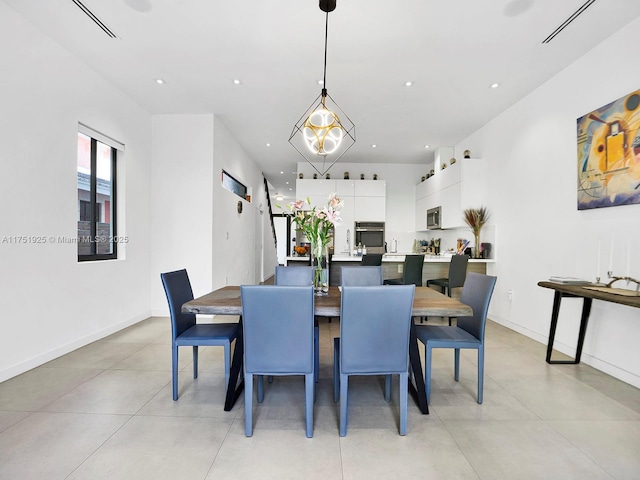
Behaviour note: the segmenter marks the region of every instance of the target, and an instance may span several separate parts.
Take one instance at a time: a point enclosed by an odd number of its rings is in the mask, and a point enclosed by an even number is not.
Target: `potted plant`
[[[480,234],[483,227],[489,219],[490,215],[486,207],[480,206],[482,207],[465,209],[463,215],[464,221],[470,228],[474,235],[475,241],[475,251],[474,258],[481,258],[480,243]]]

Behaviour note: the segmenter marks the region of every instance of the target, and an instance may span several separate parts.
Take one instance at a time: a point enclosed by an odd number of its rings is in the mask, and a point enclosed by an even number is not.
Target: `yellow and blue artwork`
[[[578,210],[640,203],[640,89],[629,94],[577,119],[578,175]]]

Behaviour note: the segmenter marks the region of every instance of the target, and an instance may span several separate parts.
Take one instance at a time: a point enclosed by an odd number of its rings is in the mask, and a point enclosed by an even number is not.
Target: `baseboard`
[[[584,352],[584,349],[581,356],[581,362],[611,376],[640,389],[640,376],[625,370]],[[488,318],[494,322],[541,343],[546,346],[548,343],[548,336],[540,334],[513,323],[497,315],[492,315],[489,312]],[[554,350],[574,358],[576,349],[575,345],[568,345],[561,342],[556,338],[554,341]]]
[[[0,371],[0,382],[4,381],[19,375],[44,364],[59,357],[110,335],[150,317],[150,313],[146,312],[135,316],[101,330],[69,343],[40,354],[27,360],[11,366]]]

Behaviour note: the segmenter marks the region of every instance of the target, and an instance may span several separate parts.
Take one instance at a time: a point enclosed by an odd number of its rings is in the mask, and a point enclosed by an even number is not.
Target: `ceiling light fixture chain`
[[[294,126],[289,141],[296,149],[322,177],[355,142],[355,125],[328,94],[326,86],[327,57],[328,45],[328,14],[335,9],[336,0],[320,0],[319,5],[321,10],[326,12],[325,29],[323,87],[319,96]],[[327,107],[327,99],[334,104],[331,108]]]

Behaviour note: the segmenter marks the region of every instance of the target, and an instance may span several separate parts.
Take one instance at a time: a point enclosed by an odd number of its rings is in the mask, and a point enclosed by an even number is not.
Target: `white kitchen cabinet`
[[[344,204],[340,212],[340,217],[342,220],[341,225],[335,228],[334,233],[334,254],[345,253],[347,252],[347,231],[349,231],[349,235],[352,247],[353,249],[354,229],[354,220],[355,222],[354,212],[355,204],[353,196],[343,196],[341,198]]]
[[[354,196],[359,197],[386,197],[386,182],[383,180],[355,180],[354,185],[355,189]]]
[[[304,200],[309,196],[325,196],[325,204],[331,193],[336,191],[336,180],[318,179],[296,179],[296,198]]]
[[[426,210],[441,206],[441,228],[455,228],[464,226],[463,216],[463,210],[467,208],[476,208],[484,204],[484,173],[487,165],[480,159],[462,159],[444,169],[437,172],[432,177],[416,185],[416,209],[415,226],[417,231],[426,230]]]
[[[340,213],[342,224],[334,230],[334,253],[340,253],[345,251],[347,243],[347,231],[348,229],[353,248],[354,230],[354,221],[385,221],[386,213],[386,182],[382,180],[350,180],[338,179],[334,180],[318,179],[297,179],[296,184],[296,198],[302,200],[310,199],[309,209],[315,206],[321,208],[326,205],[331,193],[335,192],[342,200],[344,205]]]
[[[354,197],[355,205],[354,216],[355,214],[355,221],[385,221],[386,215],[386,197],[361,197],[357,196]]]
[[[355,180],[335,180],[335,191],[339,197],[353,197],[355,194]]]

